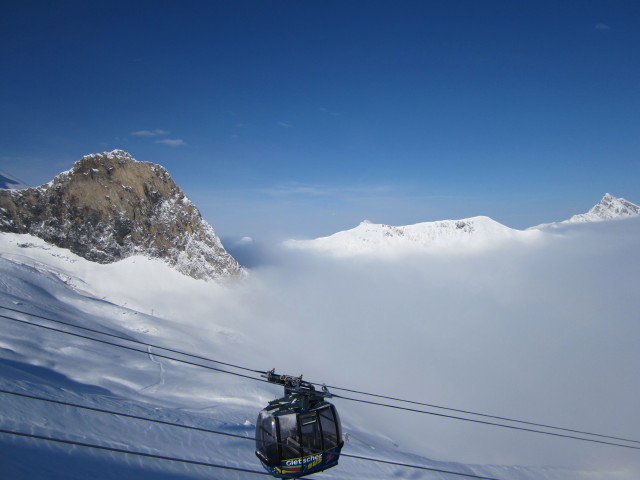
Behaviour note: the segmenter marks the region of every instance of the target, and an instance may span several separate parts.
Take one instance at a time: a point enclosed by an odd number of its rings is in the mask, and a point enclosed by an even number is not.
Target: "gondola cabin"
[[[312,385],[302,382],[300,377],[281,377],[282,382],[293,381],[293,387],[285,384],[285,397],[272,402],[260,412],[256,425],[256,454],[267,471],[272,475],[279,478],[296,478],[322,471],[337,465],[343,442],[340,422],[336,408],[324,399],[328,392],[316,392]]]

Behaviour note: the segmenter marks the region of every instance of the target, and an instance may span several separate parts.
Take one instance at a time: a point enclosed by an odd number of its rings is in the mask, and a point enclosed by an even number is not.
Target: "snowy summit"
[[[524,232],[507,227],[485,216],[480,216],[464,219],[426,222],[405,226],[392,226],[364,221],[353,229],[337,233],[333,235],[312,240],[288,240],[284,245],[294,248],[310,249],[340,255],[365,254],[377,254],[386,253],[393,254],[416,251],[441,251],[453,248],[471,250],[489,248],[509,239],[524,239],[536,237],[535,232]]]
[[[574,215],[568,219],[558,222],[546,223],[528,228],[528,230],[538,229],[555,226],[559,224],[588,223],[622,219],[640,215],[640,206],[628,201],[623,198],[617,198],[607,192],[598,203],[591,208],[588,212]]]
[[[599,203],[590,209],[587,213],[574,215],[564,223],[577,223],[603,221],[616,219],[640,215],[640,206],[634,204],[622,198],[617,198],[608,193],[606,193]]]

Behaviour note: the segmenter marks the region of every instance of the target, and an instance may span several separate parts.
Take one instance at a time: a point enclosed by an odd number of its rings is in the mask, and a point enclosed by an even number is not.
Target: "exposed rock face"
[[[134,255],[142,255],[163,259],[183,273],[199,279],[208,279],[237,274],[243,271],[238,263],[226,252],[211,226],[201,216],[197,209],[174,182],[164,167],[146,162],[138,162],[123,150],[89,155],[79,160],[70,171],[60,174],[50,183],[37,188],[0,191],[0,231],[32,234],[60,247],[66,248],[89,260],[101,263],[110,263]]]

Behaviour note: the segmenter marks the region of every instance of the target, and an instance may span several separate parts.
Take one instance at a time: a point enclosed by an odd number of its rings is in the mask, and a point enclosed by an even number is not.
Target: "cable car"
[[[284,385],[285,397],[269,402],[268,406],[261,411],[256,422],[256,454],[269,474],[279,478],[297,478],[322,471],[337,465],[341,449],[343,445],[340,420],[336,408],[324,398],[332,396],[324,386],[322,391],[317,391],[312,384],[302,381],[302,376],[296,377],[276,375],[272,369],[266,376],[269,382]]]

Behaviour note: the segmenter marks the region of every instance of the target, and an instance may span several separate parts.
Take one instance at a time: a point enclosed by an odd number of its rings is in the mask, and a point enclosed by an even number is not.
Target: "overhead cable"
[[[0,429],[0,433],[5,434],[45,441],[106,451],[143,457],[192,465],[222,469],[254,474],[265,475],[271,475],[266,472],[253,470],[225,465],[173,457],[136,451],[93,444],[33,434],[3,429]]]
[[[119,412],[95,407],[91,407],[63,401],[22,393],[0,389],[0,393],[16,396],[79,409],[122,417],[179,428],[193,430],[205,433],[220,435],[245,440],[255,441],[255,437],[246,436],[188,425],[171,422]],[[417,469],[483,480],[498,480],[498,479],[471,474],[406,463],[360,456],[343,452],[340,456],[342,457],[409,468]]]
[[[491,426],[496,426],[515,430],[548,435],[552,436],[589,442],[631,449],[640,450],[640,447],[604,441],[595,439],[580,437],[552,432],[532,429],[510,425],[491,422],[475,419],[461,417],[411,408],[353,398],[337,395],[333,395],[333,397],[356,402],[385,407],[417,413],[430,415],[449,419],[453,419]]]
[[[417,413],[493,426],[534,433],[538,433],[552,436],[632,449],[640,450],[640,447],[582,437],[487,421],[444,414],[383,403],[347,397],[333,394],[335,398],[358,402]],[[552,429],[633,443],[640,443],[640,441],[547,425],[472,412],[380,395],[333,386],[326,386],[329,388],[401,402],[449,410],[462,413]],[[68,327],[76,328],[116,338],[143,346],[161,349],[185,356],[258,373],[265,373],[265,372],[223,362],[213,359],[190,354],[160,346],[153,345],[124,337],[84,327],[11,308],[0,306],[0,308],[42,319],[50,322],[62,324]],[[0,315],[1,318],[101,343],[145,354],[151,354],[147,351],[99,339],[4,315]],[[153,353],[154,356],[211,370],[257,381],[269,383],[265,380],[181,359],[158,353]],[[317,383],[309,382],[315,385],[324,385]]]
[[[431,404],[382,395],[370,393],[334,386],[310,382],[314,385],[319,386],[325,386],[329,389],[344,391],[357,394],[379,398],[416,405],[445,410],[454,412],[506,421],[539,427],[598,437],[640,444],[640,440],[635,440],[584,431],[555,426],[510,418],[465,410]]]
[[[256,370],[241,366],[232,364],[209,358],[162,346],[146,342],[141,341],[123,336],[110,333],[99,330],[81,326],[79,325],[48,317],[0,305],[0,308],[22,314],[74,328],[130,342],[146,346],[160,349],[188,357],[211,362],[243,370],[261,374],[265,374],[268,372],[264,371]]]
[[[110,410],[67,402],[18,392],[0,389],[0,393],[55,404],[84,410],[112,415],[132,419],[154,423],[174,427],[192,430],[207,433],[232,437],[242,439],[256,440],[254,438],[210,429],[156,419]]]
[[[157,357],[207,369],[257,381],[268,383],[266,380],[261,379],[242,374],[221,369],[210,366],[181,359],[158,353],[151,353],[145,350],[141,350],[129,346],[123,345],[92,337],[51,327],[3,315],[0,315],[1,318],[20,323],[41,328],[52,331],[108,345],[140,353],[147,355],[151,354]]]

